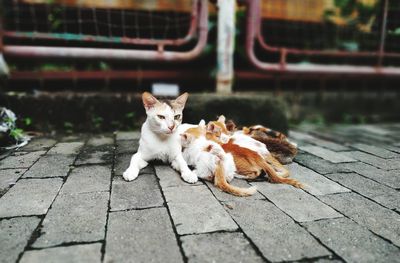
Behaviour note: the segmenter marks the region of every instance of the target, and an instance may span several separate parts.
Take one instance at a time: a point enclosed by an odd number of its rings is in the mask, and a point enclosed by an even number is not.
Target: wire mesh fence
[[[248,39],[248,48],[256,50],[250,56],[260,67],[262,62],[271,63],[269,68],[284,71],[288,67],[297,66],[298,71],[313,64],[343,66],[347,65],[368,66],[378,68],[391,66],[400,66],[400,2],[387,0],[253,0],[249,0],[248,31],[251,35]],[[356,69],[347,68],[341,68],[354,73]],[[340,71],[339,67],[332,68],[333,72]],[[264,64],[264,69],[269,67]]]

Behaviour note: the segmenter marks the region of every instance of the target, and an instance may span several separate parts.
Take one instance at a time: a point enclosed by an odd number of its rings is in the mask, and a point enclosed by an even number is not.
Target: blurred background
[[[1,85],[0,104],[14,111],[18,117],[18,125],[26,130],[73,132],[88,131],[93,132],[136,129],[143,122],[144,114],[139,94],[159,83],[173,84],[164,87],[167,92],[187,91],[191,94],[185,114],[185,121],[196,122],[201,118],[211,119],[221,113],[243,125],[260,123],[285,132],[292,126],[306,124],[321,125],[399,121],[400,117],[399,90],[400,64],[400,2],[392,0],[249,0],[245,1],[169,0],[134,1],[124,0],[2,0],[1,5],[0,70],[3,74]]]

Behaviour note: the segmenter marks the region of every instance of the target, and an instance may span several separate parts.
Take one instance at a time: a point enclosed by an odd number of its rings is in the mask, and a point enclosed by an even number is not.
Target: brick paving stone
[[[19,179],[26,170],[27,169],[8,169],[4,170],[0,170],[0,197],[7,192],[8,189],[15,184],[18,179]]]
[[[230,262],[234,263],[239,262],[265,262],[255,251],[243,234],[235,232],[236,233],[218,233],[195,235],[188,235],[181,238],[183,249],[188,260],[188,262],[222,262],[226,263]]]
[[[34,243],[32,247],[47,247],[59,245],[64,243],[81,242],[92,242],[104,239],[105,235],[106,216],[108,207],[109,192],[91,192],[93,193],[69,194],[59,195],[48,212],[42,224],[41,235]]]
[[[125,181],[121,176],[113,177],[111,196],[111,210],[113,211],[131,209],[154,207],[163,205],[164,201],[162,197],[160,189],[159,189],[156,176],[154,174],[146,174],[139,176],[136,180],[129,182]]]
[[[91,164],[98,164],[111,163],[113,160],[114,142],[113,138],[105,136],[95,136],[97,137],[90,138],[85,146],[80,153],[76,162],[75,163],[76,165]]]
[[[400,246],[400,216],[396,213],[373,202],[355,193],[345,193],[343,194],[330,195],[319,197],[323,202],[329,205],[345,215],[349,217],[359,224],[364,226],[380,236],[391,241],[394,245]]]
[[[369,198],[382,205],[391,209],[396,209],[400,211],[400,193],[393,189],[378,183],[354,173],[349,173],[343,174],[337,173],[339,174],[333,174],[325,175],[329,178],[355,191],[364,196]]]
[[[400,158],[390,159],[384,159],[373,155],[358,151],[352,151],[343,153],[349,156],[362,162],[367,163],[374,166],[385,170],[389,170],[400,169]]]
[[[384,263],[391,262],[400,262],[400,250],[388,242],[380,238],[369,231],[365,228],[346,218],[342,218],[338,219],[322,220],[319,221],[304,223],[305,227],[324,244],[330,248],[347,262],[380,262]]]
[[[381,169],[375,167],[365,163],[359,162],[355,162],[357,163],[353,163],[343,164],[343,166],[352,171],[361,175],[369,178],[380,183],[393,188],[400,188],[400,180],[398,176],[395,176],[399,174],[400,174],[400,172],[395,170],[388,171]]]
[[[56,144],[57,141],[56,140],[51,138],[40,137],[38,138],[34,138],[25,146],[19,149],[19,151],[24,151],[28,152],[35,151],[47,150]]]
[[[179,235],[198,233],[203,233],[226,230],[236,230],[237,226],[221,205],[218,200],[215,199],[210,191],[203,185],[192,187],[167,187],[162,189],[163,191],[175,225]]]
[[[53,154],[70,155],[74,155],[78,154],[81,148],[83,147],[84,143],[82,142],[61,142],[59,143],[58,143],[52,148],[48,151],[48,155]]]
[[[162,188],[163,189],[167,187],[188,186],[194,186],[203,185],[203,184],[200,180],[197,182],[193,184],[186,183],[181,177],[179,173],[178,173],[168,165],[155,165],[154,167],[156,174],[159,179],[160,184]]]
[[[309,134],[304,133],[296,131],[290,131],[290,137],[292,137],[295,141],[298,139],[307,143],[309,143],[323,147],[329,149],[333,151],[345,151],[351,149],[343,145],[339,144],[326,140],[315,137]]]
[[[86,166],[74,168],[71,173],[68,177],[59,194],[66,194],[81,193],[90,192],[109,191],[110,187],[111,177],[111,167],[103,165],[94,165],[90,166]]]
[[[110,213],[108,222],[105,259],[105,263],[130,261],[137,262],[184,262],[175,236],[171,224],[169,216],[165,208],[152,208],[152,209],[124,211]]]
[[[346,169],[341,163],[340,165],[332,163],[321,158],[310,154],[304,153],[299,153],[295,158],[295,162],[299,163],[321,174],[335,173],[340,172],[350,172],[350,170]]]
[[[250,184],[257,186],[258,190],[279,208],[292,217],[295,221],[301,222],[312,221],[327,218],[334,218],[341,217],[343,216],[314,197],[300,189],[288,185],[280,184],[273,184],[266,182],[256,182]]]
[[[67,155],[45,155],[38,160],[24,175],[23,178],[32,178],[55,177],[65,177],[67,176],[71,166],[75,160],[75,156]]]
[[[219,201],[232,201],[240,199],[240,200],[255,199],[265,199],[265,197],[260,194],[261,193],[257,192],[251,196],[243,197],[233,196],[235,195],[229,194],[224,192],[218,188],[211,182],[206,181],[207,185],[214,195]],[[252,186],[247,182],[248,181],[238,179],[234,179],[230,184],[240,187],[247,188]]]
[[[350,190],[346,188],[307,168],[296,163],[292,163],[287,166],[290,172],[292,178],[298,179],[306,187],[303,189],[313,195],[323,195],[344,192],[349,192]]]
[[[28,215],[40,215],[45,214],[56,196],[62,184],[62,179],[58,178],[54,178],[50,179],[25,179],[19,180],[15,186],[10,189],[7,193],[0,198],[0,217],[8,217]]]
[[[16,262],[18,258],[20,253],[22,253],[30,238],[32,234],[40,222],[40,218],[36,217],[20,217],[18,218],[4,219],[0,221],[0,262],[3,263]]]
[[[388,150],[389,150],[398,154],[400,154],[400,146],[390,145],[383,145],[383,147],[387,149]]]
[[[116,140],[132,140],[139,139],[140,137],[140,132],[138,131],[132,131],[128,132],[118,131],[116,134]]]
[[[45,154],[45,151],[36,151],[34,152],[16,152],[11,155],[8,157],[0,161],[0,169],[9,169],[24,168],[28,168],[38,160],[41,156]]]
[[[131,155],[137,152],[139,145],[139,141],[137,140],[125,140],[121,141],[117,141],[116,144],[116,154],[129,154]]]
[[[123,173],[129,166],[132,155],[130,154],[124,154],[122,155],[117,155],[116,157],[114,170],[114,174],[118,176],[122,176]],[[149,165],[141,170],[139,174],[146,174],[153,173],[153,166],[149,164]]]
[[[341,153],[336,152],[316,146],[304,146],[299,148],[301,149],[301,150],[322,158],[330,162],[335,163],[355,162],[356,160],[348,156]]]
[[[263,200],[248,200],[244,201],[233,201],[227,202],[227,210],[244,232],[260,250],[264,257],[273,262],[298,260],[308,258],[330,255],[329,251],[318,243],[311,235],[271,203]]]
[[[23,263],[38,263],[49,262],[68,263],[72,263],[81,262],[90,263],[101,262],[101,251],[102,243],[94,243],[92,244],[88,244],[76,245],[64,247],[58,247],[36,250],[26,251],[23,255],[20,262]]]
[[[367,153],[383,158],[387,159],[390,158],[399,158],[400,156],[400,155],[390,151],[383,148],[372,145],[371,145],[360,143],[350,145],[354,148]]]

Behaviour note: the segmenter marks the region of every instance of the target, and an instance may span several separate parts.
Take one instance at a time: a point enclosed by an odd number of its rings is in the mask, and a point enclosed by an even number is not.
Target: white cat
[[[198,181],[197,175],[190,170],[182,155],[181,142],[180,136],[177,131],[177,127],[182,123],[182,112],[188,97],[188,93],[183,94],[174,100],[159,101],[147,91],[142,94],[142,100],[146,111],[147,117],[146,121],[142,125],[138,151],[132,156],[129,167],[123,174],[123,178],[128,181],[136,179],[140,170],[148,165],[148,161],[155,160],[160,160],[167,163],[171,163],[171,166],[180,173],[183,180],[189,183],[194,183]]]

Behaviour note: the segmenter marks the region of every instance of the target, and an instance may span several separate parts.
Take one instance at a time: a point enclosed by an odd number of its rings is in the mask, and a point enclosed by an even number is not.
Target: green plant
[[[64,122],[64,126],[65,132],[70,134],[73,133],[73,129],[74,127],[73,123],[69,122],[65,121],[67,122]]]

